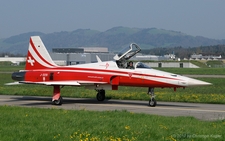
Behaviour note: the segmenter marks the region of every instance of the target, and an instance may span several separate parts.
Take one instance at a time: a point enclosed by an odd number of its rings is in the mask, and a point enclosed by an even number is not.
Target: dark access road
[[[49,108],[53,108],[73,110],[82,110],[82,109],[95,111],[116,110],[126,110],[130,112],[139,113],[143,113],[156,115],[169,116],[192,116],[198,119],[203,120],[220,120],[225,119],[225,105],[221,104],[207,104],[191,103],[169,102],[163,102],[159,101],[156,107],[148,107],[148,101],[125,100],[116,100],[110,99],[100,102],[95,99],[81,98],[64,98],[64,103],[60,106],[51,105],[51,97],[23,96],[0,95],[0,105],[9,105],[27,107]]]

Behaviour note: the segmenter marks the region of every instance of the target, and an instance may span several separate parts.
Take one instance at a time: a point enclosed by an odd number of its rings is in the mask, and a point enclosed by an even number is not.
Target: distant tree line
[[[1,53],[0,51],[0,57],[6,57],[4,56],[13,57],[26,57],[22,54],[18,53],[15,54],[11,53]]]
[[[213,55],[217,56],[221,55],[224,60],[225,58],[225,45],[215,45],[213,46],[207,46],[193,47],[185,48],[180,46],[176,47],[161,47],[150,49],[142,49],[141,53],[145,54],[156,55],[162,56],[168,54],[174,54],[177,56],[175,57],[184,58],[189,58],[194,54],[201,54],[205,56],[206,55]],[[4,53],[0,53],[0,57],[8,56],[11,57],[25,57],[25,55],[18,53],[15,54],[6,52]]]
[[[160,47],[146,50],[142,50],[142,52],[140,53],[146,54],[157,55],[162,56],[168,54],[174,54],[177,56],[175,57],[184,58],[189,58],[194,54],[201,54],[205,56],[206,55],[213,55],[217,56],[221,55],[224,60],[225,58],[225,45],[216,45],[212,46],[207,46],[193,47],[185,48],[180,46],[176,47],[172,47],[166,48],[165,47],[161,48]]]

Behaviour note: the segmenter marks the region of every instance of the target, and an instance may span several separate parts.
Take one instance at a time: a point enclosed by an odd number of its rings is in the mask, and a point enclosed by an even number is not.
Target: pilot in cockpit
[[[125,68],[130,69],[134,69],[133,62],[131,60],[127,65],[127,67]]]

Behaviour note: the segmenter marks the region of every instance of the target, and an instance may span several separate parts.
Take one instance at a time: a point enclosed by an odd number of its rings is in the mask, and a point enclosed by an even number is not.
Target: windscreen
[[[140,68],[151,69],[151,67],[150,67],[145,64],[141,62],[137,62],[139,63],[136,63],[136,68]]]

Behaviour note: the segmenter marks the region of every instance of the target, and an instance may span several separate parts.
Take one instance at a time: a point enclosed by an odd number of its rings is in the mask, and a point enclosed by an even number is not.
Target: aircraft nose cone
[[[189,79],[188,82],[188,86],[200,86],[209,85],[213,85],[210,83],[206,82],[194,79]]]

